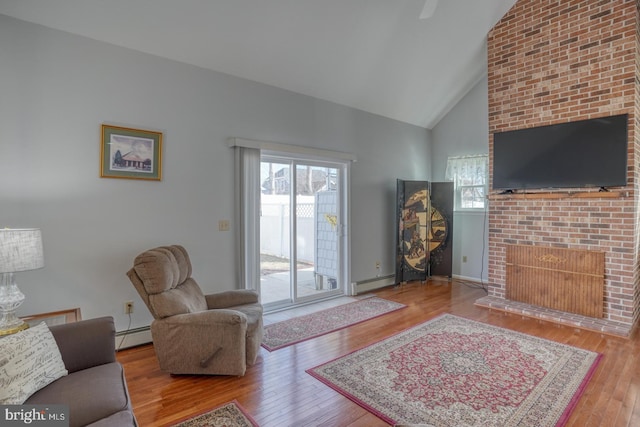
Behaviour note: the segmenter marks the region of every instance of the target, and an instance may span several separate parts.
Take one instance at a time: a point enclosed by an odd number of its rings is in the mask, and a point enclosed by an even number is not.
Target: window
[[[455,200],[454,205],[456,210],[481,210],[485,208],[486,204],[488,168],[488,155],[484,154],[483,155],[452,157],[448,158],[445,176],[447,180],[454,182],[454,196]]]

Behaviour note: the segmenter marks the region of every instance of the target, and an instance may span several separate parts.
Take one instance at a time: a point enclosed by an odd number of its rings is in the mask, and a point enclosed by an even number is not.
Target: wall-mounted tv
[[[492,188],[498,190],[513,190],[561,188],[610,187],[627,186],[627,126],[628,116],[625,114],[511,131],[495,133],[493,145],[493,173]]]

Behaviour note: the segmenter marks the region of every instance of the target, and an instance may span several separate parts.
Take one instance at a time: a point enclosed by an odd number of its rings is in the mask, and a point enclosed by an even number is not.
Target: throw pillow
[[[35,326],[15,334],[0,338],[0,404],[22,404],[34,393],[59,378],[68,374],[56,342],[47,325],[43,322]]]

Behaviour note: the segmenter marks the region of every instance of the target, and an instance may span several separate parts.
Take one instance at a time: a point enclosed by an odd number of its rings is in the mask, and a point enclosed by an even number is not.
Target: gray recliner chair
[[[191,276],[192,268],[188,253],[181,245],[171,245],[148,250],[136,256],[133,267],[126,273],[153,316],[151,331],[156,354],[162,371],[174,374],[244,375],[247,366],[255,363],[263,336],[263,309],[256,292],[248,290],[235,290],[206,295]]]

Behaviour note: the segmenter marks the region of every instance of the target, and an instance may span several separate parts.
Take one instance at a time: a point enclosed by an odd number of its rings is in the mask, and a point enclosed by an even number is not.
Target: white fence
[[[289,195],[262,195],[262,209],[260,219],[260,239],[261,253],[289,259],[290,253],[290,231],[289,224],[290,214]],[[296,242],[297,257],[299,261],[313,264],[315,256],[314,239],[314,218],[315,198],[311,196],[298,196],[296,209],[297,221],[297,237]]]

